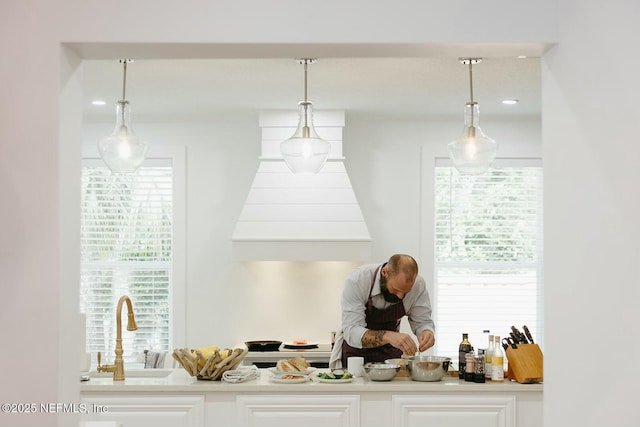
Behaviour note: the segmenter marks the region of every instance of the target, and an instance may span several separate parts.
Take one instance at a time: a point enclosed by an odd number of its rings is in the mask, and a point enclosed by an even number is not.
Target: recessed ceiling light
[[[519,101],[516,99],[503,99],[502,102],[502,104],[507,105],[514,105],[518,103]]]
[[[519,59],[525,59],[528,57],[525,55],[520,55],[516,57]]]
[[[94,100],[93,102],[92,100],[92,105],[98,106],[102,106],[106,105],[106,102],[102,100]]]

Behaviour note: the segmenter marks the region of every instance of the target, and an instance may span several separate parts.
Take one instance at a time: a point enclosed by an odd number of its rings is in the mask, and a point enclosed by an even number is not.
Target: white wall
[[[640,14],[640,3],[629,0],[606,4],[590,0],[586,1],[561,2],[560,15],[563,23],[561,43],[545,55],[543,67],[543,127],[545,170],[545,309],[546,341],[545,366],[545,425],[620,426],[638,425],[638,401],[633,392],[640,378],[640,374],[633,362],[640,353],[637,324],[640,289],[640,192],[640,145],[636,143],[640,130],[640,111],[635,95],[640,93],[639,67],[640,57],[631,55],[640,40],[637,18]],[[602,364],[596,348],[607,347],[611,364]]]

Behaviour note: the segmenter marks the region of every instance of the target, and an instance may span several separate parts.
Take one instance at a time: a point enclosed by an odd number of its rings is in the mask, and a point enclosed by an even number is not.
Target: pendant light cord
[[[474,63],[476,64],[481,62],[482,58],[464,58],[459,61],[463,64],[468,64],[469,68],[470,92],[470,100],[468,104],[470,106],[471,110],[470,114],[471,128],[475,128],[474,106],[476,104],[473,97],[473,80],[472,67]]]
[[[308,100],[307,95],[307,80],[308,64],[308,60],[305,59],[304,62],[304,101],[306,104]]]
[[[470,89],[471,114],[471,126],[473,127],[475,123],[474,110],[473,89],[472,67],[473,61],[471,58],[469,61],[469,69]]]
[[[128,59],[124,59],[120,61],[123,63],[123,82],[122,95],[122,99],[123,101],[126,100],[126,95],[125,97],[126,91],[126,80],[127,64],[129,61]]]
[[[127,64],[133,60],[127,59],[121,59],[120,61],[123,65],[123,79],[122,96],[122,100],[121,98],[120,102],[122,104],[121,113],[121,117],[122,123],[125,127],[126,126],[125,121],[125,115],[126,93],[126,82],[127,68]]]
[[[313,63],[315,60],[306,58],[300,61],[304,66],[304,104],[303,102],[304,110],[304,127],[307,128],[309,127],[308,120],[308,108],[309,106],[307,92],[308,70],[308,64]]]
[[[469,70],[470,88],[470,101],[472,104],[474,103],[473,98],[473,87],[472,68],[472,60],[469,60]]]

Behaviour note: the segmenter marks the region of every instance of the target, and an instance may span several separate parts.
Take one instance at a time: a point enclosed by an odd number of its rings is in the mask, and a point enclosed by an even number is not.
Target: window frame
[[[172,348],[183,347],[186,341],[186,146],[150,146],[143,165],[159,160],[172,162],[172,193],[173,205],[172,210],[173,214],[172,223],[172,263],[171,286],[169,294],[170,318],[168,335],[169,339],[169,354]],[[83,146],[82,152],[81,167],[84,167],[87,162],[103,162],[96,146]],[[110,361],[112,355],[106,355]]]
[[[429,216],[431,229],[426,237],[430,239],[431,245],[430,251],[432,255],[431,261],[432,281],[429,287],[430,294],[432,298],[433,316],[434,320],[439,319],[438,267],[453,267],[467,264],[471,267],[482,265],[486,266],[505,267],[505,264],[487,263],[460,263],[456,262],[450,263],[437,263],[436,232],[436,167],[454,167],[450,159],[436,157],[430,172],[430,194],[422,193],[425,198],[430,197]],[[537,251],[539,259],[534,268],[537,280],[536,325],[528,325],[537,337],[536,343],[542,347],[544,340],[544,274],[543,232],[544,210],[542,205],[544,196],[544,188],[541,186],[539,200],[541,210],[538,217],[537,226]],[[512,167],[540,167],[544,171],[541,158],[523,158],[498,158],[494,163],[493,168]],[[435,354],[441,354],[437,338],[438,326],[436,322],[436,344],[434,348]],[[476,349],[486,347],[485,343],[477,341],[472,343]],[[483,325],[478,325],[478,331],[472,331],[480,338]],[[545,184],[541,178],[540,185]],[[457,356],[453,362],[457,363]],[[514,325],[520,328],[523,325]],[[428,184],[423,181],[423,185]],[[523,267],[527,263],[522,263]],[[460,331],[460,333],[468,331]]]

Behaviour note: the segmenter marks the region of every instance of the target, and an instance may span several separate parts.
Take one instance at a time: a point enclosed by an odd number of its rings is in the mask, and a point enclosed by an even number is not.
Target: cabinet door
[[[328,426],[337,427],[358,427],[360,423],[360,397],[356,395],[303,395],[243,395],[237,397],[236,402],[238,413],[239,426],[266,427],[324,427]]]
[[[498,395],[490,396],[466,395],[455,394],[443,396],[407,396],[397,395],[392,398],[393,427],[427,427],[431,426],[464,427],[516,427],[516,396],[502,396]]]
[[[86,396],[81,399],[86,406],[88,413],[82,417],[82,421],[114,421],[125,427],[204,427],[204,396],[185,395],[173,396],[141,396],[137,395],[123,396]]]

